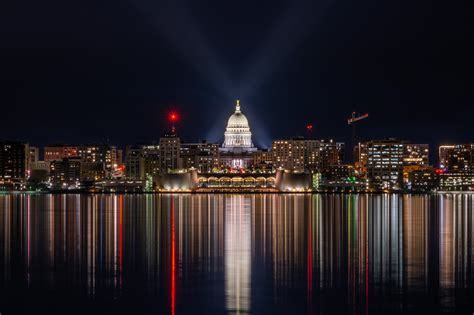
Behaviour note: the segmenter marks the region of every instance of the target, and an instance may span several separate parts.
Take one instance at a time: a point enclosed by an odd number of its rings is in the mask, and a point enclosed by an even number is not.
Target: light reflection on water
[[[0,195],[0,272],[1,289],[0,312],[7,314],[46,310],[50,313],[63,313],[66,306],[70,313],[102,313],[112,311],[116,313],[231,313],[235,314],[258,313],[357,313],[362,314],[431,311],[473,311],[473,197],[467,194],[429,195],[296,195],[272,194],[210,195],[201,194],[163,195],[17,195]]]

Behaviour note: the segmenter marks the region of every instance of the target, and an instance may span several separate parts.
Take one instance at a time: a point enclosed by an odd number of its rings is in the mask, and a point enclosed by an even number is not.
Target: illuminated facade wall
[[[201,143],[183,143],[180,148],[180,156],[182,160],[182,167],[186,169],[193,168],[197,169],[198,172],[203,173],[210,173],[215,168],[219,166],[219,145],[216,143],[211,143],[203,142]]]
[[[440,161],[443,165],[446,170],[452,172],[458,172],[460,171],[465,172],[474,171],[474,144],[458,144],[451,148],[447,148],[444,146],[440,147]]]
[[[78,147],[78,155],[84,162],[95,163],[99,163],[103,164],[106,172],[111,172],[117,164],[117,149],[115,146],[105,145],[82,145]]]
[[[178,169],[182,167],[180,156],[180,138],[173,135],[161,137],[159,142],[160,170],[161,173],[167,173],[168,171]]]
[[[50,179],[53,185],[58,186],[65,184],[70,185],[75,184],[81,180],[81,159],[77,157],[73,158],[65,158],[59,161],[55,160],[50,162]],[[101,164],[102,170],[103,172],[103,168]]]
[[[305,139],[291,139],[289,140],[277,140],[273,141],[272,147],[273,159],[273,164],[275,168],[282,168],[288,170],[297,170],[302,171],[305,166]]]
[[[368,154],[367,163],[367,172],[371,187],[378,189],[391,189],[393,188],[400,189],[402,184],[403,176],[403,161],[404,145],[401,141],[393,139],[387,139],[389,140],[373,141],[367,142],[367,150]]]
[[[442,169],[446,169],[448,164],[448,157],[454,152],[455,146],[456,145],[441,145],[438,150],[439,158],[439,167]]]
[[[142,145],[130,145],[126,147],[125,166],[125,173],[127,178],[134,179],[144,179],[145,177],[144,159],[142,155]]]
[[[344,149],[344,144],[336,142],[332,140],[305,140],[302,138],[295,138],[287,140],[277,140],[273,141],[272,149],[273,157],[273,164],[275,168],[283,168],[289,170],[294,170],[301,171],[305,169],[308,169],[312,171],[328,172],[332,166],[339,165],[343,163]]]
[[[29,148],[28,144],[19,142],[9,141],[0,141],[0,179],[8,181],[11,180],[22,180],[26,178],[27,172],[29,168]]]
[[[429,166],[429,144],[405,144],[404,147],[403,165],[410,165]]]
[[[44,151],[44,160],[47,161],[59,161],[63,159],[63,158],[76,157],[78,156],[78,147],[76,146],[60,145],[48,145],[50,146],[45,146]]]

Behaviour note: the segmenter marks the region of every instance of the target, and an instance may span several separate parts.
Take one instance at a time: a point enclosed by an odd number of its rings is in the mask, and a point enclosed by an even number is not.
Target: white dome
[[[249,128],[248,120],[247,119],[245,115],[239,111],[238,113],[237,111],[231,115],[228,121],[227,128]]]
[[[251,133],[248,121],[245,115],[241,112],[240,108],[240,104],[238,100],[237,101],[235,111],[230,117],[224,134],[225,138],[222,148],[226,150],[236,150],[234,149],[242,150],[251,151],[255,149],[251,139],[252,133]]]

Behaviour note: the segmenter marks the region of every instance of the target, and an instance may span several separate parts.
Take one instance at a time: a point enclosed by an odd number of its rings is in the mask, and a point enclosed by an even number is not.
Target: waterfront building
[[[402,185],[403,176],[403,161],[404,145],[402,141],[391,138],[392,139],[378,140],[373,140],[366,143],[367,147],[367,174],[371,188],[378,189],[400,189]]]
[[[145,179],[145,172],[144,159],[142,153],[143,149],[143,145],[129,145],[126,147],[125,166],[125,174],[126,178],[131,179]]]
[[[414,191],[425,192],[429,192],[435,189],[439,186],[439,177],[434,168],[429,166],[425,166],[425,167],[414,170],[410,172],[406,173],[407,179],[407,184],[406,186],[409,190]],[[404,176],[405,178],[405,171]]]
[[[329,169],[329,170],[326,174],[325,179],[341,182],[348,182],[355,181],[355,177],[356,175],[355,170],[353,165],[349,164],[342,164],[338,165],[332,165]]]
[[[66,158],[74,157],[78,157],[78,147],[74,145],[74,146],[67,145],[61,144],[52,144],[54,145],[49,145],[45,146],[44,151],[44,161],[48,162],[55,161],[60,161]]]
[[[253,167],[259,170],[271,170],[273,167],[273,154],[271,150],[259,150],[253,153]]]
[[[182,168],[182,165],[180,157],[180,139],[175,133],[167,134],[160,138],[159,143],[159,159],[160,163],[159,167],[160,173],[167,173],[173,170]]]
[[[286,170],[299,171],[303,171],[305,167],[305,142],[304,138],[293,138],[286,140],[274,140],[272,146],[273,160],[273,164],[276,169],[281,168]]]
[[[151,176],[155,176],[159,175],[160,171],[160,146],[156,144],[141,145],[141,157],[143,158],[143,162],[144,176],[150,175]],[[139,178],[144,178],[143,176]]]
[[[83,162],[94,163],[103,163],[105,171],[109,174],[113,171],[114,168],[117,164],[117,147],[105,144],[100,144],[96,145],[92,144],[90,145],[82,145],[78,146],[78,153],[77,155],[81,158]]]
[[[453,145],[444,145],[439,147],[439,151],[440,167],[444,169],[448,172],[469,172],[474,171],[474,144],[457,144]]]
[[[68,158],[64,158],[61,160],[56,160],[50,161],[50,180],[53,187],[62,189],[70,187],[78,187],[81,179],[81,165],[82,161],[80,157],[72,157]]]
[[[367,166],[368,156],[367,143],[363,142],[359,142],[354,148],[354,166],[356,171],[359,175],[360,176],[366,176],[367,174]]]
[[[470,171],[467,172],[458,171],[454,172],[443,172],[439,174],[439,190],[444,191],[470,191],[474,190],[474,172]]]
[[[105,168],[105,164],[103,162],[97,161],[93,162],[84,160],[83,159],[81,160],[80,179],[82,181],[96,181],[103,180],[107,177],[107,173]]]
[[[327,140],[318,140],[319,151],[319,155],[316,165],[319,172],[324,173],[328,172],[333,166],[341,165],[343,163],[344,153],[344,143],[336,142],[331,139]]]
[[[102,163],[107,174],[111,174],[114,169],[118,166],[117,151],[116,146],[104,144],[95,144],[75,145],[56,144],[52,145],[49,145],[44,148],[44,160],[48,162],[55,161],[61,161],[65,158],[72,158],[79,157],[83,162],[92,163]]]
[[[429,160],[429,144],[412,144],[408,142],[392,138],[383,140],[376,140],[360,143],[354,148],[355,162],[355,168],[359,176],[365,176],[369,179],[371,188],[378,189],[400,189],[403,183],[408,186],[409,180],[409,173],[414,171],[423,170],[428,166]]]
[[[319,172],[320,160],[320,141],[316,140],[310,140],[305,140],[304,144],[305,148],[305,168],[306,168],[313,172]]]
[[[344,144],[336,142],[332,139],[328,140],[306,140],[301,137],[284,140],[277,140],[273,141],[272,149],[273,157],[273,164],[275,168],[281,168],[289,170],[298,171],[308,170],[315,172],[327,173],[333,165],[341,165],[343,161],[344,149]]]
[[[130,145],[126,147],[125,168],[125,176],[130,179],[144,179],[148,175],[152,176],[156,176],[160,174],[160,146],[157,144],[140,144],[138,145]]]
[[[448,160],[449,155],[451,155],[455,148],[455,145],[442,145],[438,147],[439,166],[441,169],[445,169],[447,168]]]
[[[15,141],[0,141],[0,180],[5,181],[21,181],[26,178],[29,167],[29,145],[26,143]]]
[[[405,166],[411,165],[428,166],[429,164],[429,144],[418,144],[404,143],[403,164]]]
[[[247,118],[241,110],[240,102],[237,100],[234,113],[229,117],[226,129],[224,135],[224,141],[222,146],[220,149],[220,165],[224,167],[239,168],[246,168],[251,166],[253,162],[253,153],[258,150],[254,145],[252,141],[252,135]]]
[[[187,143],[181,144],[180,151],[180,157],[182,161],[182,167],[185,169],[195,168],[199,173],[210,173],[214,169],[219,166],[219,145],[216,143],[208,143],[207,141],[203,141],[200,143]]]

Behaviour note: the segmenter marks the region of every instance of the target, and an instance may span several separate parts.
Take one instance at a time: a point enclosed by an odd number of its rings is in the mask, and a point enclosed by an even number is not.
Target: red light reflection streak
[[[122,276],[123,256],[123,195],[119,195],[119,273],[120,271],[119,285],[120,289],[122,286]]]
[[[175,239],[175,223],[174,198],[172,195],[171,200],[171,314],[174,315],[175,313],[175,297],[176,285],[175,281],[176,281],[175,277],[176,265],[176,259],[175,254],[176,256]]]

